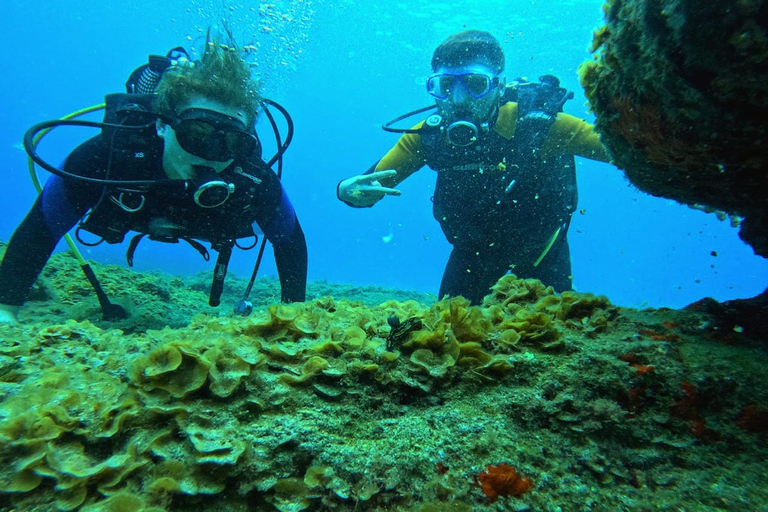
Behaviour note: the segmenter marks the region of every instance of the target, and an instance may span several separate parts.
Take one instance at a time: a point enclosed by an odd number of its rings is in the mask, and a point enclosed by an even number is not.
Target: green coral
[[[637,312],[614,307],[607,298],[572,292],[557,294],[538,282],[505,276],[479,308],[458,297],[427,304],[389,300],[375,306],[324,297],[310,302],[264,308],[249,318],[195,316],[187,328],[128,333],[98,328],[88,322],[40,322],[23,327],[0,326],[9,370],[0,376],[0,506],[28,511],[42,503],[49,509],[127,512],[246,510],[495,510],[473,481],[488,464],[513,464],[535,481],[538,489],[504,506],[543,509],[553,502],[616,509],[656,499],[668,507],[691,506],[693,494],[714,499],[713,483],[753,505],[767,499],[764,482],[747,482],[739,472],[712,463],[725,455],[743,470],[766,455],[735,422],[747,404],[768,404],[768,394],[759,386],[766,356],[701,338],[702,319],[697,312]],[[394,350],[387,350],[391,316],[420,319],[421,329],[410,330]],[[680,385],[690,380],[703,400],[683,418],[670,413],[685,396]],[[706,419],[707,428],[721,436],[716,444],[701,445],[688,418]],[[676,341],[653,338],[668,319],[680,326]],[[655,370],[642,374],[622,356],[629,353]],[[692,476],[690,461],[709,468]]]

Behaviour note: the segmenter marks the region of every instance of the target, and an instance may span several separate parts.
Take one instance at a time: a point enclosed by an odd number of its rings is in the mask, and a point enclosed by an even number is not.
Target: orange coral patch
[[[500,496],[514,496],[518,497],[533,488],[533,482],[528,478],[517,474],[516,469],[508,464],[500,464],[496,466],[492,465],[487,465],[487,471],[480,473],[477,477],[477,481],[483,493],[489,498],[491,502],[495,502]]]
[[[736,421],[736,425],[740,428],[744,430],[762,434],[768,434],[768,410],[762,409],[752,403],[742,408]]]
[[[637,370],[637,374],[641,376],[644,375],[655,372],[654,371],[654,367],[650,365],[643,365],[638,364],[634,365],[631,365]]]
[[[636,354],[631,352],[627,352],[618,358],[622,361],[629,363],[630,365],[639,364],[639,359]]]
[[[637,374],[641,376],[654,372],[654,366],[641,364],[637,355],[631,352],[628,352],[619,357],[619,359],[630,364],[630,366],[637,370]]]
[[[649,329],[641,329],[639,332],[640,335],[648,336],[655,341],[677,341],[681,338],[677,334],[673,333],[660,334]]]

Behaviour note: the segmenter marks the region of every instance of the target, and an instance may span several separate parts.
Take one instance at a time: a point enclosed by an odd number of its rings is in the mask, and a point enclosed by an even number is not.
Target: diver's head
[[[452,35],[437,47],[432,57],[432,68],[434,73],[427,81],[427,90],[436,100],[438,110],[446,125],[449,140],[457,145],[469,145],[483,132],[488,130],[497,113],[499,104],[505,88],[505,82],[501,74],[504,68],[505,59],[500,44],[490,33],[471,30]]]
[[[246,115],[243,111],[204,97],[196,97],[182,107],[176,117],[168,122],[158,120],[157,127],[158,135],[164,140],[163,153],[163,168],[170,179],[190,179],[197,176],[199,168],[209,168],[217,173],[221,173],[234,162],[235,158],[251,155],[259,143],[246,125]]]
[[[226,45],[208,35],[201,59],[189,65],[175,65],[166,71],[156,89],[157,95],[155,106],[160,117],[157,124],[158,133],[164,140],[163,164],[166,172],[171,179],[187,179],[195,177],[195,167],[206,167],[220,173],[231,164],[237,156],[248,156],[258,144],[254,135],[254,125],[261,100],[258,83],[252,76],[250,67],[235,49],[236,45],[229,34]]]

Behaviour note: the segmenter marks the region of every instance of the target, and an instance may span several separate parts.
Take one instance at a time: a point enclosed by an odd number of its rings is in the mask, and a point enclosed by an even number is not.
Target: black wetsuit
[[[571,270],[570,253],[566,235],[571,215],[578,204],[573,155],[557,154],[542,160],[538,149],[523,141],[520,132],[514,139],[507,139],[492,130],[484,136],[479,143],[466,148],[450,146],[442,138],[429,145],[427,136],[422,135],[422,151],[428,166],[437,171],[433,211],[447,239],[453,246],[441,283],[439,297],[461,295],[477,305],[502,275],[510,271],[519,277],[538,279],[558,291],[571,290]]]
[[[139,212],[129,213],[115,203],[118,193],[103,186],[71,178],[51,177],[30,211],[11,239],[0,267],[0,304],[22,305],[26,300],[30,289],[62,236],[67,232],[91,209],[86,225],[90,226],[111,243],[121,242],[127,231],[144,232],[159,239],[163,236],[196,239],[214,243],[253,235],[252,223],[256,223],[273,246],[284,302],[304,301],[306,288],[307,250],[304,235],[294,210],[278,178],[261,159],[254,157],[238,159],[221,174],[222,178],[235,185],[235,190],[223,206],[208,209],[197,206],[191,195],[174,193],[157,186],[144,194],[145,204]],[[161,139],[154,137],[142,147],[128,151],[110,150],[100,135],[83,143],[67,157],[62,170],[70,173],[90,177],[104,178],[109,167],[112,180],[117,175],[131,177],[123,179],[164,179]],[[158,228],[165,233],[155,237]],[[137,200],[138,195],[124,200]]]

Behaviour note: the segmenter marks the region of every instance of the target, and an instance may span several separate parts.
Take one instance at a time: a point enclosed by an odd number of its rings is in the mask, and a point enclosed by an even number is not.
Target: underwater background
[[[307,235],[310,261],[307,302],[282,305],[272,257],[267,257],[251,297],[255,311],[248,317],[233,316],[229,306],[242,297],[256,252],[235,251],[219,309],[207,305],[212,266],[186,245],[140,244],[134,270],[125,267],[125,245],[82,248],[110,299],[128,309],[129,319],[102,320],[98,303],[76,260],[62,250],[51,258],[14,325],[0,324],[0,512],[359,512],[683,512],[768,512],[768,404],[765,300],[714,303],[761,294],[768,283],[768,263],[742,242],[728,220],[635,191],[616,167],[577,158],[580,202],[569,233],[576,291],[557,294],[537,281],[502,277],[479,307],[461,298],[435,298],[449,248],[431,214],[432,171],[425,169],[401,185],[403,195],[362,210],[348,208],[334,197],[337,181],[365,170],[397,141],[379,125],[431,101],[423,89],[433,48],[449,34],[469,28],[487,29],[499,38],[507,54],[507,77],[556,75],[577,94],[564,110],[591,120],[576,72],[604,18],[600,0],[556,1],[373,2],[367,1],[178,2],[80,1],[68,4],[46,0],[5,7],[0,153],[5,181],[0,188],[0,252],[35,198],[20,137],[32,125],[101,102],[105,94],[123,90],[125,79],[152,54],[201,43],[208,27],[226,22],[242,45],[255,45],[254,69],[263,79],[264,94],[288,108],[297,132],[285,159],[284,182]],[[60,127],[42,141],[41,155],[56,163],[93,131]],[[767,1],[734,3],[734,14],[768,13]],[[611,1],[621,15],[643,11],[642,0]],[[669,12],[698,5],[690,0],[659,0]],[[270,131],[260,124],[262,140],[270,154]],[[754,38],[767,42],[768,24]],[[624,27],[640,19],[625,15]]]
[[[499,38],[507,55],[507,79],[553,74],[577,94],[564,111],[592,120],[575,70],[588,58],[592,33],[602,22],[601,0],[541,1],[388,2],[362,1],[189,2],[79,1],[73,5],[44,0],[29,6],[9,4],[4,19],[6,43],[0,87],[0,153],[4,182],[0,190],[0,240],[8,240],[34,200],[35,193],[28,176],[21,137],[31,125],[101,102],[105,94],[122,91],[128,75],[152,54],[164,54],[174,46],[199,44],[207,28],[226,19],[241,44],[255,44],[254,70],[263,78],[264,94],[284,105],[295,120],[295,140],[285,157],[284,182],[304,228],[309,246],[309,279],[363,285],[376,285],[436,294],[450,249],[430,211],[435,175],[426,168],[402,184],[402,197],[386,199],[371,209],[353,210],[335,199],[336,182],[367,169],[396,142],[396,135],[383,132],[379,125],[399,115],[431,102],[423,87],[433,48],[449,34],[468,28],[487,29]],[[768,283],[768,263],[743,243],[728,222],[668,200],[640,193],[611,165],[577,159],[580,202],[569,232],[575,290],[608,295],[615,304],[636,307],[682,307],[706,296],[721,300],[750,297],[762,292]],[[192,274],[212,268],[187,246],[143,243],[136,252],[136,269]],[[53,162],[59,162],[78,142],[96,133],[88,128],[60,128],[44,140],[40,153]],[[105,263],[125,264],[125,246],[84,248],[84,256]],[[250,276],[256,250],[234,252],[230,271],[241,276]],[[272,257],[266,257],[260,275],[276,275]],[[267,149],[272,135],[264,121],[260,136]]]

